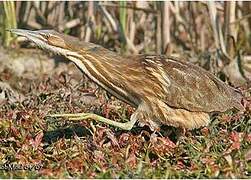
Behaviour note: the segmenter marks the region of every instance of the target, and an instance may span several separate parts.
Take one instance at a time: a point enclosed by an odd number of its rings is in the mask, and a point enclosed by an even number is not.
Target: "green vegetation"
[[[78,1],[56,2],[51,1],[23,2],[4,1],[0,3],[0,37],[3,48],[0,44],[0,178],[7,178],[251,178],[251,111],[250,86],[251,62],[250,58],[251,46],[250,33],[251,23],[250,18],[251,2],[213,2],[209,3],[199,2],[131,2],[127,1],[115,2],[82,2]],[[243,93],[247,99],[245,112],[239,112],[231,111],[213,116],[210,125],[196,130],[188,131],[184,134],[179,133],[177,129],[170,127],[163,127],[160,132],[152,132],[146,127],[135,126],[132,131],[125,131],[100,123],[89,121],[71,122],[66,119],[53,119],[45,115],[56,113],[93,112],[114,120],[128,119],[134,110],[129,106],[109,96],[84,77],[73,64],[67,63],[62,59],[43,53],[37,49],[33,49],[19,38],[12,44],[12,37],[5,29],[17,27],[27,29],[54,29],[103,46],[110,49],[124,54],[153,53],[170,54],[192,62],[205,68],[233,86],[238,87]],[[33,170],[4,170],[4,168],[18,168],[23,169],[28,167]]]
[[[14,36],[9,33],[11,32],[5,31],[11,28],[15,28],[17,27],[16,16],[15,10],[15,6],[13,1],[4,1],[0,3],[0,11],[3,13],[0,13],[0,24],[2,24],[2,27],[0,31],[1,31],[3,43],[4,46],[7,47],[9,46],[11,41],[13,37],[11,36]]]
[[[75,123],[64,120],[57,121],[51,118],[46,118],[46,114],[61,112],[69,112],[73,109],[81,112],[83,107],[79,100],[86,95],[80,90],[74,90],[76,77],[65,73],[53,76],[54,81],[50,76],[46,75],[33,79],[19,78],[19,83],[17,91],[23,91],[25,98],[24,102],[6,103],[1,107],[0,136],[1,142],[0,153],[1,163],[36,164],[43,165],[40,171],[0,171],[0,177],[24,177],[35,178],[40,176],[51,178],[55,177],[62,178],[73,177],[86,178],[90,177],[97,178],[220,178],[247,178],[250,174],[250,151],[251,137],[250,130],[251,126],[250,113],[242,114],[237,113],[231,114],[230,112],[216,117],[209,126],[201,129],[187,132],[184,136],[180,136],[176,142],[177,135],[172,128],[166,128],[159,133],[154,133],[145,128],[135,127],[131,132],[123,131],[99,123],[86,121],[79,123]],[[116,111],[112,108],[112,100],[102,105],[88,106],[97,109],[97,112],[104,116],[108,112],[108,117],[112,119],[130,115],[130,108],[124,104]],[[67,85],[61,80],[64,76],[71,80]],[[11,81],[17,78],[13,75]],[[34,84],[31,90],[29,84]],[[164,135],[170,131],[170,136]],[[7,75],[2,74],[1,78]],[[70,97],[66,96],[70,92]],[[87,88],[92,91],[91,87]]]

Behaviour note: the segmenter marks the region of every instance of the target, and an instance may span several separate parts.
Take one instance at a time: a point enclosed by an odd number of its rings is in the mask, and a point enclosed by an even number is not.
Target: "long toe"
[[[73,114],[69,113],[67,114],[54,114],[48,115],[46,116],[53,117],[75,117],[84,116],[88,113],[71,113]]]
[[[72,121],[76,121],[81,120],[92,119],[88,116],[81,116],[77,117],[70,117],[69,120]]]

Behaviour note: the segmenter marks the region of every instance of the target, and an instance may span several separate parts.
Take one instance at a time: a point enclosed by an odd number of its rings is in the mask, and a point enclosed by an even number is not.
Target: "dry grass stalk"
[[[170,44],[171,40],[170,33],[170,21],[171,23],[170,16],[169,4],[171,4],[167,1],[165,1],[163,2],[162,13],[163,11],[162,18],[162,38],[163,42],[162,43],[162,52],[164,52],[165,53],[167,49]]]
[[[236,42],[237,34],[237,29],[235,24],[232,24],[230,23],[235,22],[235,16],[236,6],[236,2],[232,1],[228,1],[230,2],[225,2],[224,7],[224,40],[225,42],[228,55],[232,58],[234,58],[236,53],[234,47],[234,43]]]
[[[95,20],[94,17],[94,3],[93,1],[89,1],[88,4],[88,18],[87,23],[85,36],[84,40],[85,42],[89,42],[91,38],[91,34],[92,32],[91,27]]]
[[[112,15],[108,12],[104,5],[100,5],[101,12],[105,15],[104,16],[108,21],[112,28],[113,32],[118,32],[118,26]]]

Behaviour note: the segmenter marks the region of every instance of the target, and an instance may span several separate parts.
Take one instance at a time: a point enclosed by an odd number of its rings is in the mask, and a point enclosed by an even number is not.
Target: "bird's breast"
[[[66,56],[69,59],[73,62],[74,62],[77,67],[89,78],[98,85],[110,93],[114,96],[123,101],[135,107],[137,106],[132,99],[131,99],[129,94],[125,90],[118,86],[113,82],[111,78],[107,77],[106,74],[109,73],[97,68],[94,62],[90,61],[87,59],[82,59],[84,58],[80,55],[76,54],[73,55],[73,54]]]

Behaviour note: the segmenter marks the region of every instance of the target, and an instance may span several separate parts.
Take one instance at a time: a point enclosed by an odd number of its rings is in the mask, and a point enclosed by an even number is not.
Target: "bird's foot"
[[[69,113],[70,114],[57,114],[47,115],[50,117],[66,117],[70,120],[72,121],[76,120],[76,121],[80,120],[93,119],[94,119],[94,116],[98,116],[98,115],[90,113],[77,113],[73,114]]]
[[[131,130],[136,121],[137,120],[132,120],[128,122],[124,123],[117,122],[103,117],[92,113],[78,113],[74,114],[57,114],[47,115],[50,117],[66,117],[70,120],[73,121],[77,121],[89,119],[93,119],[93,120],[102,122],[113,126],[118,127],[125,130]]]

